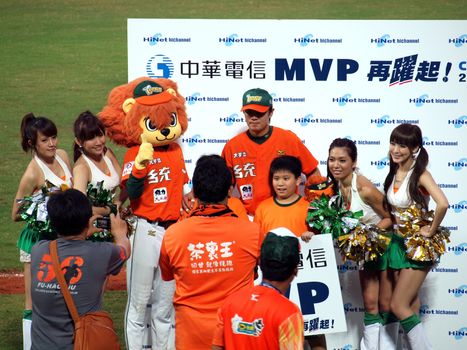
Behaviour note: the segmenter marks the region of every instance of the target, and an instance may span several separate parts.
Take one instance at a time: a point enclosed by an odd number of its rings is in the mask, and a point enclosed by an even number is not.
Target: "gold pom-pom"
[[[391,239],[387,231],[381,229],[374,225],[369,225],[359,224],[350,234],[343,235],[338,238],[338,247],[344,261],[348,259],[356,262],[360,265],[366,262],[374,261],[386,251]]]
[[[439,260],[440,256],[446,252],[446,243],[450,243],[450,230],[440,225],[432,237],[426,237],[420,234],[420,229],[424,226],[431,225],[434,215],[433,210],[427,210],[418,205],[413,205],[405,209],[399,209],[394,215],[399,218],[399,223],[397,227],[398,231],[404,238],[406,249],[406,254],[409,259],[422,262],[434,262]]]

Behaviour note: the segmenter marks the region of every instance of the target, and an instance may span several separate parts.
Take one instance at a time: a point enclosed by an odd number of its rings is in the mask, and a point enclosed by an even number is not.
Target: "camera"
[[[100,218],[97,218],[95,222],[95,227],[98,228],[103,229],[110,230],[111,226],[110,219],[109,217],[104,217]]]

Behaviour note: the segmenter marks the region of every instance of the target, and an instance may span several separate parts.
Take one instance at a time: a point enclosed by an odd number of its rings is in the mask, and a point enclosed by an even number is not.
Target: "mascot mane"
[[[140,120],[145,117],[149,117],[151,123],[160,130],[170,125],[172,113],[176,111],[178,120],[183,134],[187,128],[188,124],[188,120],[185,107],[185,98],[178,93],[177,84],[169,79],[161,78],[154,79],[146,77],[140,77],[126,84],[118,86],[111,90],[108,99],[107,104],[99,114],[99,118],[105,126],[108,137],[117,144],[129,147],[141,144],[140,137],[142,130],[139,124]],[[170,88],[176,91],[176,97],[170,101],[162,104],[151,106],[136,103],[127,114],[122,107],[126,100],[133,97],[133,92],[136,86],[144,80],[151,80],[162,86],[165,90]]]

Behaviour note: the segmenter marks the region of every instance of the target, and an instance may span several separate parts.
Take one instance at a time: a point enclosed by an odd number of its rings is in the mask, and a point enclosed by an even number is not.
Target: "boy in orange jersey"
[[[242,110],[249,130],[236,136],[227,142],[222,152],[222,156],[236,179],[236,185],[241,199],[250,215],[254,215],[256,209],[260,202],[269,197],[270,193],[267,180],[271,161],[276,157],[282,155],[292,155],[301,159],[304,174],[309,178],[313,175],[319,175],[318,162],[298,137],[291,131],[270,125],[270,121],[274,111],[272,104],[272,96],[265,90],[257,88],[246,91],[243,96],[243,105]]]
[[[264,234],[278,227],[286,227],[298,237],[309,230],[306,221],[309,203],[296,192],[301,180],[302,166],[300,161],[296,156],[278,156],[272,161],[269,172],[269,183],[273,196],[261,202],[256,210],[254,221],[260,224],[262,233]]]
[[[175,337],[176,349],[204,350],[210,349],[213,333],[216,323],[216,312],[227,296],[241,288],[253,286],[254,272],[259,254],[261,239],[260,227],[255,223],[238,218],[227,205],[227,199],[232,180],[231,174],[224,160],[219,155],[202,156],[198,161],[193,176],[193,192],[198,206],[188,214],[187,218],[171,226],[166,232],[163,239],[160,258],[160,266],[163,279],[167,281],[175,279],[176,288],[173,302],[175,309]]]
[[[284,227],[288,229],[298,237],[300,237],[304,234],[311,238],[314,234],[309,229],[306,220],[308,212],[309,202],[302,197],[297,192],[297,188],[301,180],[302,166],[300,161],[297,157],[284,155],[276,158],[271,162],[269,174],[269,184],[274,195],[260,203],[255,214],[254,221],[260,224],[261,230],[263,234],[280,227]],[[326,349],[326,341],[324,335],[316,335],[312,336],[307,336],[306,339],[312,350],[319,350]]]
[[[262,283],[256,287],[242,289],[228,297],[218,311],[218,321],[213,340],[212,350],[233,349],[254,349],[261,350],[290,349],[299,350],[303,349],[303,319],[299,308],[284,296],[297,273],[299,260],[299,243],[297,238],[277,235],[273,232],[269,232],[261,246],[260,265],[263,275]]]

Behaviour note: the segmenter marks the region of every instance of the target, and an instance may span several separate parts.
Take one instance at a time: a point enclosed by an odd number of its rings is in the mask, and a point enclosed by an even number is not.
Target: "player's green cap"
[[[254,110],[261,113],[264,113],[269,110],[272,106],[272,98],[270,94],[266,90],[259,88],[255,88],[249,90],[244,93],[243,98],[243,106],[241,110],[244,111],[248,109]]]
[[[264,265],[275,268],[280,268],[282,264],[283,268],[291,267],[295,268],[299,262],[299,254],[300,248],[298,239],[291,231],[285,228],[278,228],[268,233],[263,242],[261,248],[260,262],[262,266]]]
[[[145,80],[138,84],[135,88],[133,92],[133,97],[139,104],[146,105],[155,105],[165,103],[170,101],[175,95],[169,91],[173,89],[164,90],[162,86],[155,82],[150,80]]]

